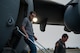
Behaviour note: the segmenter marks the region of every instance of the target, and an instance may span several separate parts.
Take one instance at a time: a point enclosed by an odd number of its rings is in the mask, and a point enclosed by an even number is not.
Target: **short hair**
[[[35,14],[37,13],[35,11],[31,11],[30,14],[34,13]]]
[[[63,38],[67,37],[68,39],[68,35],[67,34],[63,34],[62,37],[65,37]]]

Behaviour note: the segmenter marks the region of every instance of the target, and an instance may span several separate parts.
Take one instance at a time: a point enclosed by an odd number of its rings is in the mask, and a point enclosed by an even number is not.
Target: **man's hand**
[[[25,26],[22,26],[22,30],[24,33],[27,40],[29,37],[26,31]]]
[[[29,37],[28,34],[25,35],[26,39],[30,38]]]
[[[37,40],[37,38],[38,37],[34,36],[34,39]]]

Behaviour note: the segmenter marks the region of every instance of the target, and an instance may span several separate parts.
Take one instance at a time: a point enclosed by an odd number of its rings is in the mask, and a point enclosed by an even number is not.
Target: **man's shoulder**
[[[26,16],[24,19],[25,20],[29,20]]]
[[[28,19],[26,16],[24,19]]]
[[[58,40],[55,45],[58,46],[60,45],[60,40]]]
[[[59,43],[57,41],[55,45],[57,48],[59,45]]]

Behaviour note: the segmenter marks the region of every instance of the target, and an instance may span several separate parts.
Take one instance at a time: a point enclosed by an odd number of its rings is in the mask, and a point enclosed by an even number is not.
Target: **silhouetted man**
[[[68,35],[67,34],[63,34],[61,39],[60,39],[56,42],[55,47],[54,53],[66,53],[66,47],[65,42],[67,41],[68,37]]]

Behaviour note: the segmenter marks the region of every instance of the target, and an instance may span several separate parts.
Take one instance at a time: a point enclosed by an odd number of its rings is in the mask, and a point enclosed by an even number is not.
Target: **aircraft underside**
[[[70,0],[72,1],[67,4],[68,5],[63,5],[58,3],[42,0],[0,0],[0,53],[25,53],[26,51],[26,53],[29,51],[25,50],[25,46],[27,46],[27,45],[24,40],[24,36],[19,32],[17,31],[16,27],[17,25],[20,29],[21,27],[21,25],[23,18],[27,16],[27,17],[29,16],[29,12],[32,11],[34,11],[35,10],[37,14],[38,20],[39,21],[33,24],[40,24],[40,29],[41,31],[45,31],[46,24],[53,25],[58,25],[56,26],[60,25],[65,26],[64,30],[70,32],[72,31],[73,32],[76,34],[80,34],[80,0]]]

